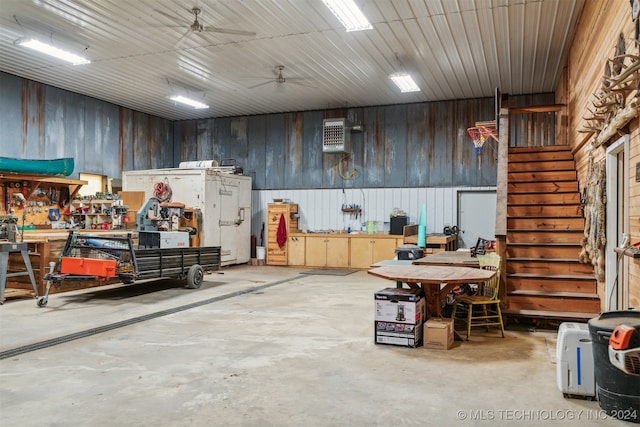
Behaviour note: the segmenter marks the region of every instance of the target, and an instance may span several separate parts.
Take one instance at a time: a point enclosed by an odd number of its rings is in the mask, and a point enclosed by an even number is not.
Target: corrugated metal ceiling
[[[2,71],[172,120],[443,100],[492,96],[496,87],[509,94],[547,93],[555,89],[584,0],[355,0],[373,25],[373,30],[347,33],[320,0],[194,0],[190,2],[175,0],[2,0],[0,4],[0,67]],[[41,35],[78,53],[83,51],[92,64],[73,66],[40,56],[14,43],[19,38]],[[194,18],[191,7],[201,7],[200,24],[255,32],[255,37],[211,32],[192,32],[181,40]],[[401,94],[387,76],[402,69],[411,72],[422,91]],[[211,105],[209,110],[195,110],[173,104],[167,97],[174,91],[185,91]],[[285,83],[276,83],[277,65],[284,65]]]

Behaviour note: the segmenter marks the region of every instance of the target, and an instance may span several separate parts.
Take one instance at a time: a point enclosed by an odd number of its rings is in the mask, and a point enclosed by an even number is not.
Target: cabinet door
[[[328,237],[326,240],[326,266],[330,267],[349,268],[349,239],[345,237]]]
[[[291,236],[293,237],[289,237],[288,248],[288,265],[293,266],[305,266],[305,237]]]
[[[353,268],[368,268],[371,266],[373,257],[372,252],[373,252],[372,248],[373,246],[371,238],[354,238],[356,237],[350,239],[350,266]]]
[[[397,240],[395,239],[383,238],[373,240],[372,263],[375,263],[380,261],[393,259],[395,256],[395,250],[397,246]]]
[[[312,237],[308,236],[304,239],[306,240],[305,247],[306,265],[310,267],[325,267],[327,263],[327,258],[326,241],[325,237],[316,236]]]

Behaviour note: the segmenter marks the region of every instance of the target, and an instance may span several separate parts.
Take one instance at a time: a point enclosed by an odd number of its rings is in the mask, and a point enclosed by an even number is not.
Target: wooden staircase
[[[506,261],[506,315],[563,320],[585,320],[596,316],[600,311],[600,302],[597,292],[597,284],[591,264],[579,263],[584,224],[574,160],[569,147],[564,146],[509,148],[508,165]]]

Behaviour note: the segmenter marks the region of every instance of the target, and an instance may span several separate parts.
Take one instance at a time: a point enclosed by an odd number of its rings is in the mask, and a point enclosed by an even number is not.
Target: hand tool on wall
[[[9,214],[10,203],[9,190],[8,184],[4,183],[3,186],[4,205],[6,214]]]

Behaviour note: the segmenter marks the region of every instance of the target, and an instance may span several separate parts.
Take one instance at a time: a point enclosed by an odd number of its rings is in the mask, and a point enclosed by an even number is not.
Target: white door
[[[496,191],[458,191],[458,222],[459,232],[458,239],[459,247],[464,248],[469,248],[475,246],[478,238],[482,238],[488,240],[493,240],[495,236],[496,204]]]
[[[629,238],[629,214],[628,210],[629,202],[628,176],[629,154],[629,135],[625,135],[606,149],[606,192],[607,196],[606,209],[606,229],[607,245],[605,253],[606,263],[605,267],[606,287],[605,305],[607,310],[623,310],[629,308],[629,258],[625,256],[619,256],[613,249],[624,244],[625,235]]]

